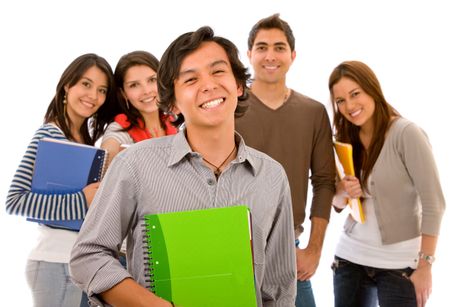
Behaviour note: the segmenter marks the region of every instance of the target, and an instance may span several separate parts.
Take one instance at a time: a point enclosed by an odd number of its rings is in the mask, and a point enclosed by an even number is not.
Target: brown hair
[[[329,78],[328,85],[332,101],[334,118],[333,123],[335,130],[335,137],[337,141],[346,142],[352,144],[353,148],[353,156],[355,167],[355,172],[363,187],[367,188],[367,180],[370,174],[384,144],[385,136],[391,122],[392,116],[400,116],[398,112],[387,102],[384,96],[379,82],[374,72],[364,63],[357,61],[345,61],[338,65],[332,72]],[[373,115],[374,127],[373,135],[368,149],[365,150],[360,140],[359,135],[360,127],[352,124],[339,112],[333,96],[333,86],[344,77],[352,80],[358,84],[366,94],[372,97],[375,103],[375,110]]]

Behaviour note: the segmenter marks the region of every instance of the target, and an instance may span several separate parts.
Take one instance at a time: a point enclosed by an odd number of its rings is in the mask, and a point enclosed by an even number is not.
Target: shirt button
[[[208,179],[207,182],[207,184],[212,186],[213,184],[214,186],[215,182],[213,179]]]

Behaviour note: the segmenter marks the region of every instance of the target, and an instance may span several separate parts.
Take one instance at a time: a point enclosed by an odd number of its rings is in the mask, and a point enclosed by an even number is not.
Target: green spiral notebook
[[[246,206],[235,206],[230,207],[147,215],[145,217],[146,268],[150,290],[158,296],[173,302],[176,306],[189,307],[220,307],[241,306],[250,307],[257,306],[252,253],[250,211]]]

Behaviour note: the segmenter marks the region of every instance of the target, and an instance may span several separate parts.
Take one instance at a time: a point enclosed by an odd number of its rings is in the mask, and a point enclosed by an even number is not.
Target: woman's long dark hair
[[[379,82],[373,71],[364,63],[357,61],[345,61],[338,65],[332,72],[330,76],[328,85],[331,97],[333,107],[335,136],[336,140],[352,144],[353,148],[353,155],[356,177],[358,177],[363,187],[367,189],[367,181],[370,174],[384,144],[386,133],[390,126],[391,120],[394,116],[400,116],[398,112],[387,102],[384,96]],[[375,105],[375,110],[373,115],[374,129],[372,138],[369,146],[366,151],[361,141],[359,135],[360,127],[352,124],[340,113],[334,100],[333,93],[333,86],[344,77],[352,80],[358,84],[362,89],[366,93],[374,99]]]
[[[64,86],[72,87],[80,80],[87,70],[94,66],[98,67],[106,75],[108,83],[108,88],[105,101],[95,114],[89,118],[85,119],[80,129],[81,136],[85,144],[94,145],[97,140],[103,135],[106,125],[110,122],[113,115],[112,109],[114,105],[115,94],[112,69],[109,64],[104,58],[92,53],[88,53],[80,56],[73,61],[65,70],[61,76],[56,88],[56,93],[49,105],[44,118],[44,123],[54,122],[58,125],[65,135],[70,140],[75,140],[70,130],[72,123],[65,110],[63,101],[66,93]]]

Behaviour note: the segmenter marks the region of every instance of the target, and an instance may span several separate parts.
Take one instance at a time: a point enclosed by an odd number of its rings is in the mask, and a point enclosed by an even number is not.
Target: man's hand
[[[296,248],[297,262],[296,260],[297,266],[297,279],[302,281],[309,280],[315,273],[318,267],[321,254],[320,250],[314,248],[310,248],[308,247],[304,249]]]
[[[307,247],[304,249],[296,248],[297,274],[297,279],[302,281],[309,280],[315,273],[319,264],[324,238],[328,222],[327,220],[322,218],[316,217],[311,217],[311,231],[309,241]]]

